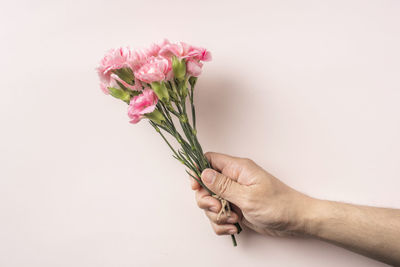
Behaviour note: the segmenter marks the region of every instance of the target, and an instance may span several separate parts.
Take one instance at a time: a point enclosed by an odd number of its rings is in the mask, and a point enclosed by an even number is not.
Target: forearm
[[[318,200],[313,199],[309,209],[305,212],[304,229],[305,233],[316,238],[326,241],[367,256],[393,265],[400,265],[400,210],[362,206],[348,204],[330,201]]]

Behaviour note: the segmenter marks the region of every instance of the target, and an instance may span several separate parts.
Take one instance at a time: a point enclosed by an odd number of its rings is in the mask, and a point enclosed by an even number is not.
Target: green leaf
[[[127,92],[121,89],[112,87],[109,87],[108,89],[111,95],[116,98],[122,100],[126,102],[129,102],[130,98],[130,94]]]

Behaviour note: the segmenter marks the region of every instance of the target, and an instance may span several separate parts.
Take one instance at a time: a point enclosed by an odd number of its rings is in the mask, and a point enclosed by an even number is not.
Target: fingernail
[[[236,232],[236,230],[235,229],[231,229],[227,232],[230,234],[235,234]]]
[[[214,170],[210,169],[207,169],[203,171],[202,176],[202,180],[208,184],[212,184],[214,181],[216,176],[216,172]]]

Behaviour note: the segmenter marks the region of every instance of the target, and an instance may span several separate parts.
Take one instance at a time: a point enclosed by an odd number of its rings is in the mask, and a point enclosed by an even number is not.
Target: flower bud
[[[157,124],[162,124],[163,121],[165,121],[165,119],[163,115],[160,111],[156,109],[156,110],[153,111],[153,112],[145,114],[144,116],[152,121]]]
[[[164,102],[168,102],[169,101],[169,97],[168,90],[164,82],[152,82],[151,85],[152,88],[156,94],[158,98]]]
[[[197,77],[193,77],[193,76],[189,78],[189,82],[191,86],[191,88],[194,88],[196,84],[197,80]]]
[[[173,56],[172,59],[172,67],[175,78],[182,81],[183,80],[184,80],[186,73],[186,65],[185,60],[180,60],[175,56]]]
[[[125,102],[129,103],[130,98],[130,94],[127,92],[121,89],[116,88],[112,87],[108,87],[108,88],[110,95],[111,95],[116,98],[124,101]]]

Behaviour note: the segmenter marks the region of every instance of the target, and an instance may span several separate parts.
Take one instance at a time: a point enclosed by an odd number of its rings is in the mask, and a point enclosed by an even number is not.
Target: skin
[[[230,217],[223,214],[217,222],[217,214],[221,207],[220,202],[209,194],[200,184],[190,177],[198,206],[204,210],[211,223],[213,229],[217,235],[228,235],[238,233],[234,223],[238,222],[263,235],[276,236],[300,236],[311,237],[326,241],[369,257],[396,266],[400,266],[400,210],[394,209],[354,205],[343,203],[312,198],[286,185],[249,159],[234,157],[219,153],[209,152],[205,155],[215,170],[207,169],[202,172],[201,181],[212,191],[230,202],[233,210]]]

